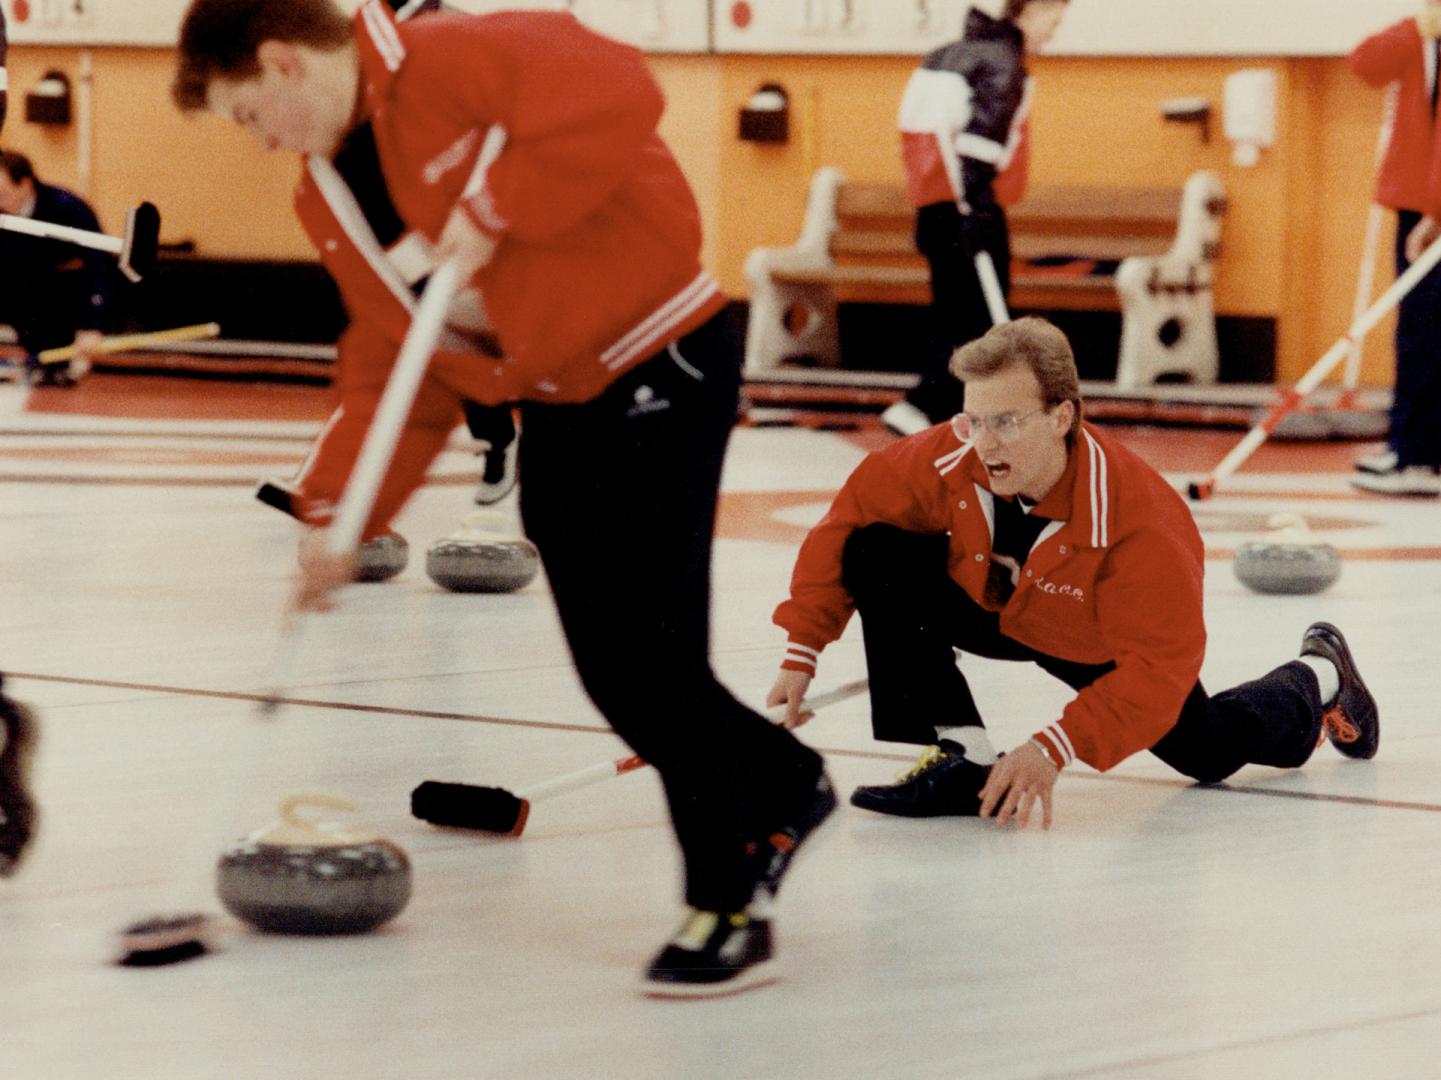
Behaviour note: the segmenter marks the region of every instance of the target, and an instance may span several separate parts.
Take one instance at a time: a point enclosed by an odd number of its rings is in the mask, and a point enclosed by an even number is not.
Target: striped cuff
[[[1030,739],[1058,769],[1063,768],[1077,758],[1070,740],[1058,721],[1034,734]]]
[[[788,642],[785,657],[781,665],[782,669],[802,671],[812,675],[816,673],[820,650],[816,649],[794,642]]]

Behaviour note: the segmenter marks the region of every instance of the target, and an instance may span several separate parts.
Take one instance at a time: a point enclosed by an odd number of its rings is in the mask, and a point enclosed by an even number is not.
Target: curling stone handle
[[[298,807],[307,805],[345,812],[353,812],[357,807],[353,801],[343,797],[322,793],[308,793],[288,796],[280,804],[281,819],[288,825],[301,826],[313,826],[313,822],[297,813]]]
[[[279,820],[253,834],[249,839],[253,842],[273,845],[326,847],[343,846],[373,842],[376,838],[372,833],[324,828],[298,812],[301,806],[310,806],[346,812],[356,810],[356,804],[350,800],[337,796],[319,793],[308,793],[289,796],[282,801]]]

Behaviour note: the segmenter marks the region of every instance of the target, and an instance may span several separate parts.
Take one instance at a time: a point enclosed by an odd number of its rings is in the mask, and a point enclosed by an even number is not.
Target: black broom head
[[[436,825],[518,836],[523,830],[528,816],[529,802],[501,788],[426,780],[416,787],[411,794],[411,808],[413,816]]]
[[[131,282],[138,283],[152,271],[157,261],[160,225],[160,215],[153,203],[145,202],[128,213],[123,244],[119,260],[119,268]]]

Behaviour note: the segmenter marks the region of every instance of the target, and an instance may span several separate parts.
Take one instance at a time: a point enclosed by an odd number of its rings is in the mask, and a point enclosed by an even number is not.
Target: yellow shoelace
[[[919,759],[913,766],[897,775],[897,782],[903,782],[913,778],[928,770],[950,756],[937,745],[930,745],[923,750]]]
[[[703,948],[715,930],[722,918],[726,919],[733,928],[743,928],[749,921],[749,917],[743,913],[724,914],[696,909],[692,913],[672,940],[673,944],[691,951],[698,951]]]

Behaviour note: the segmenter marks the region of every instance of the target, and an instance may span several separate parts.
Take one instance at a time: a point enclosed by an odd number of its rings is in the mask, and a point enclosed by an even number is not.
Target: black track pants
[[[626,374],[593,402],[571,405],[523,404],[520,458],[522,516],[527,534],[540,551],[578,674],[592,700],[620,736],[660,772],[686,867],[686,902],[703,910],[738,911],[749,901],[754,883],[743,856],[747,841],[767,835],[806,802],[821,768],[820,756],[737,700],[718,682],[708,661],[711,548],[722,461],[738,405],[739,351],[719,316]]]
[[[854,532],[844,550],[843,579],[861,617],[871,690],[873,733],[880,740],[921,744],[934,743],[936,725],[983,724],[965,678],[956,662],[955,651],[1002,660],[1031,662],[1078,691],[1115,668],[1113,663],[1082,664],[1042,654],[1000,633],[998,614],[984,609],[946,574],[947,536],[914,534],[890,526],[874,525]],[[1293,768],[1306,762],[1316,745],[1323,711],[1313,671],[1294,660],[1257,679],[1211,697],[1198,682],[1184,702],[1175,725],[1150,751],[1179,772],[1205,783],[1219,782],[1247,763]],[[1038,730],[1053,717],[1036,717],[1033,727]]]

